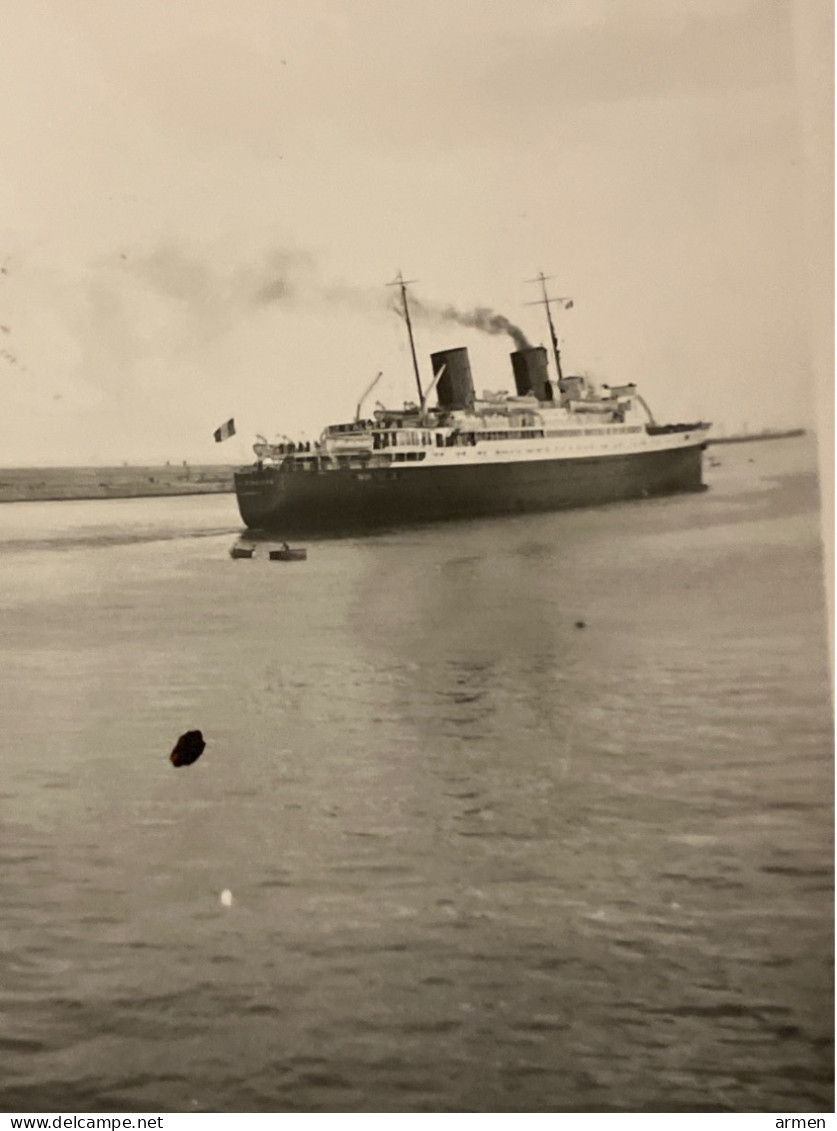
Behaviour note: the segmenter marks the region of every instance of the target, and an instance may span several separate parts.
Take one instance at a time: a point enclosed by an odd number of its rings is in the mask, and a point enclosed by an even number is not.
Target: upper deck
[[[702,422],[661,426],[652,424],[633,411],[623,411],[609,419],[602,413],[581,413],[559,406],[547,409],[528,407],[498,413],[496,404],[470,411],[440,415],[421,414],[409,409],[401,414],[389,411],[377,414],[377,418],[329,426],[316,443],[281,444],[257,452],[260,462],[274,464],[286,472],[317,471],[413,464],[440,466],[456,463],[512,462],[542,459],[566,459],[625,454],[702,443],[709,426]]]
[[[254,448],[260,462],[279,466],[284,471],[324,471],[342,468],[384,467],[405,463],[435,466],[584,458],[645,452],[702,443],[709,425],[701,423],[659,426],[634,384],[595,388],[585,376],[562,376],[550,379],[544,347],[528,347],[511,354],[516,393],[483,391],[482,397],[476,397],[466,348],[441,351],[432,355],[434,383],[420,395],[420,403],[405,403],[401,409],[378,407],[370,418],[361,418],[362,397],[353,421],[328,425],[316,442],[260,444]],[[437,384],[438,404],[429,406],[428,395]]]

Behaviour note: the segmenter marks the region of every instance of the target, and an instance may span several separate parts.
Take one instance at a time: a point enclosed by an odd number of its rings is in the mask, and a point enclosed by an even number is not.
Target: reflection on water
[[[0,1101],[5,1110],[294,1111],[831,1110],[831,745],[815,485],[806,444],[787,441],[723,450],[708,493],[569,513],[464,523],[310,543],[308,562],[276,567],[261,546],[251,562],[229,557],[239,529],[231,498],[15,505],[1,536],[4,761],[0,895],[4,911]],[[179,733],[200,728],[208,747],[196,765],[174,771],[167,757]]]

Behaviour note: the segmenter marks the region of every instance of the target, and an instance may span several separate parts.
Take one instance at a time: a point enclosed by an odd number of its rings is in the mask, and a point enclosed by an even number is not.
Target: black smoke
[[[430,320],[452,322],[467,327],[476,329],[492,335],[507,334],[513,341],[517,349],[531,348],[530,343],[522,330],[504,315],[488,307],[476,307],[471,310],[463,311],[451,305],[437,306],[411,296],[408,300],[410,312]],[[393,304],[395,309],[403,316],[399,297]]]

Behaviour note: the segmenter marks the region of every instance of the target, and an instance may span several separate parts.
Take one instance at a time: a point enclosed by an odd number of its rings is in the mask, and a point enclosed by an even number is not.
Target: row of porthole
[[[612,450],[616,453],[637,451],[635,447],[624,447],[620,445],[613,445],[605,444],[592,446],[571,448],[562,452],[557,452],[553,449],[526,449],[510,454],[517,455],[539,454],[550,455],[574,454],[578,452]],[[489,455],[508,456],[510,452],[496,449],[492,451],[483,448],[478,454],[485,456]],[[465,450],[454,452],[459,456],[465,456],[469,453]],[[434,458],[444,458],[442,452],[433,452]]]
[[[525,454],[544,454],[542,449],[533,450],[529,449]],[[392,471],[390,471],[386,473],[386,478],[394,478],[396,473]],[[367,474],[356,475],[356,478],[371,478],[371,476]],[[467,452],[465,450],[456,452],[457,455],[466,456]],[[499,455],[507,454],[506,453],[496,451],[492,454]],[[594,449],[582,449],[589,451]]]
[[[423,460],[427,453],[421,452],[419,453],[399,453],[393,457],[400,462],[408,460]],[[574,452],[570,451],[566,454],[577,454],[581,452],[601,451],[605,449],[610,449],[611,445],[606,444],[580,448],[575,448]],[[527,455],[546,455],[555,454],[554,450],[540,449],[527,449],[518,454]],[[496,450],[489,452],[483,447],[482,454],[487,455],[501,456],[508,455],[508,451]],[[457,456],[466,457],[469,449],[453,449]],[[432,453],[436,457],[443,457],[443,452],[437,451]],[[616,445],[616,455],[622,446]],[[688,434],[683,438],[688,439]]]

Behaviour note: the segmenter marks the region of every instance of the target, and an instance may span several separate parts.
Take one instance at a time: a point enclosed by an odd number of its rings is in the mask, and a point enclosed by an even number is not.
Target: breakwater
[[[766,430],[759,433],[744,433],[721,436],[710,436],[708,443],[715,445],[793,438],[805,435],[805,428],[795,428],[786,430]]]
[[[17,468],[0,469],[0,502],[42,501],[186,495],[233,492],[233,469],[231,465],[181,465],[153,466]]]

